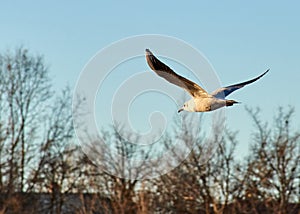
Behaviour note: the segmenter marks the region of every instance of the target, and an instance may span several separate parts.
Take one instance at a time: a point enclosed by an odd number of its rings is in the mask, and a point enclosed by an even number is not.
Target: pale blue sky
[[[185,41],[202,52],[209,60],[215,69],[221,81],[225,85],[234,83],[252,78],[270,68],[270,73],[258,82],[239,91],[234,93],[230,96],[248,106],[262,108],[262,119],[271,120],[278,107],[290,105],[295,107],[296,111],[294,123],[295,127],[299,127],[299,119],[300,101],[298,93],[300,89],[300,71],[299,67],[300,53],[300,15],[299,11],[300,3],[296,1],[191,1],[145,1],[52,1],[44,2],[27,0],[29,1],[2,1],[0,8],[0,51],[23,45],[34,52],[43,54],[50,67],[50,73],[54,80],[54,86],[58,89],[69,83],[73,88],[83,67],[96,52],[113,42],[126,37],[142,34],[162,34],[176,37]],[[252,122],[242,105],[226,109],[229,129],[239,130],[238,138],[242,140],[239,146],[240,153],[246,153],[252,127]]]

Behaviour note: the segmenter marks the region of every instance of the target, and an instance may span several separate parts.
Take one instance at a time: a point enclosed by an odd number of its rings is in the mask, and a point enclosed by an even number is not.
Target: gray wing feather
[[[217,98],[219,98],[223,99],[230,94],[236,90],[237,90],[243,87],[256,81],[265,75],[269,70],[268,68],[268,70],[264,72],[264,73],[257,77],[247,81],[240,83],[232,85],[218,89],[211,93],[211,95]]]

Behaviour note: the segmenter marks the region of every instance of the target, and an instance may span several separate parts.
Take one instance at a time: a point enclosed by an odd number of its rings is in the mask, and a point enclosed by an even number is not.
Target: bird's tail
[[[232,106],[232,105],[240,103],[241,102],[238,102],[234,100],[226,100],[226,106]]]

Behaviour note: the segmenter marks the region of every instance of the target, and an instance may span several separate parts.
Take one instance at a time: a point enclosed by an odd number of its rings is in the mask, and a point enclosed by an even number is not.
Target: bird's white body
[[[190,112],[203,112],[212,111],[225,106],[229,104],[228,103],[227,100],[215,98],[216,97],[209,97],[207,98],[199,98],[191,99],[185,103],[181,109],[180,108],[179,112],[183,110]]]
[[[212,97],[210,98],[198,98],[194,99],[195,104],[196,103],[195,107],[195,111],[198,112],[202,112],[215,110],[222,107],[226,106],[226,100],[217,99],[217,98]]]

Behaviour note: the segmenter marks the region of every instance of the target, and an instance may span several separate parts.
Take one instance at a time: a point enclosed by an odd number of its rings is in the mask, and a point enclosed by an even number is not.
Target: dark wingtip
[[[146,60],[149,66],[152,70],[156,70],[156,68],[154,64],[156,62],[156,58],[155,57],[152,53],[147,47],[145,50],[146,53],[145,54]]]
[[[151,49],[146,48],[148,49],[145,49],[146,54],[150,55],[151,54],[153,53],[149,50]]]
[[[268,73],[270,69],[267,69],[265,72],[258,77],[259,78],[263,77],[264,75]]]

